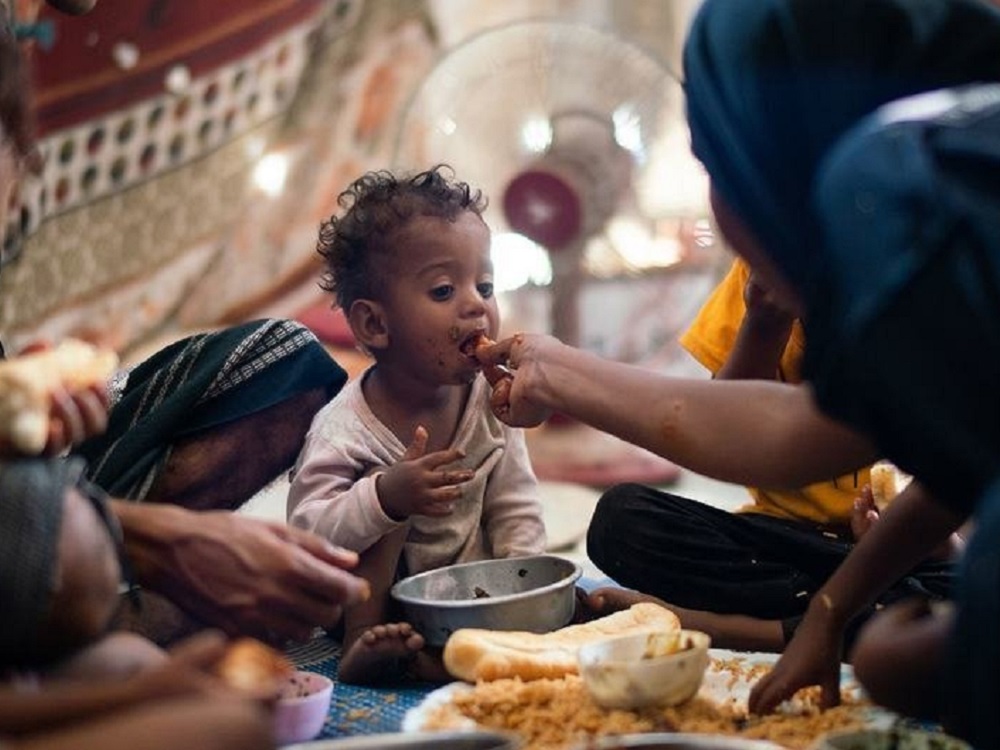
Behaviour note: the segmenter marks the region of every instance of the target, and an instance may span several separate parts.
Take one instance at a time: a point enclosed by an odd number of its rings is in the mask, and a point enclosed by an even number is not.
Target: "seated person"
[[[465,183],[452,181],[441,167],[401,180],[386,172],[369,173],[353,183],[339,200],[347,212],[322,224],[318,249],[326,260],[325,288],[333,292],[358,341],[376,362],[317,414],[293,473],[288,502],[290,524],[315,532],[361,555],[357,572],[372,584],[373,598],[344,612],[344,653],[339,674],[341,681],[359,683],[400,675],[405,667],[424,679],[448,679],[421,636],[392,609],[388,590],[397,578],[456,563],[541,553],[546,545],[537,488],[522,431],[504,426],[489,410],[490,388],[469,348],[482,335],[495,336],[500,323],[490,258],[490,233],[481,216],[485,201]]]
[[[121,600],[118,589],[122,571],[120,532],[101,492],[82,479],[82,462],[78,460],[23,458],[0,462],[0,515],[4,519],[0,549],[0,599],[4,613],[0,627],[0,742],[5,747],[165,747],[178,741],[178,731],[187,737],[186,747],[221,748],[220,735],[238,737],[249,744],[240,747],[270,747],[270,726],[261,703],[232,693],[208,671],[226,647],[222,638],[215,633],[170,655],[138,636],[109,629]],[[139,719],[172,729],[162,737],[144,737],[139,732]]]
[[[352,557],[299,530],[230,513],[294,463],[313,415],[343,384],[347,376],[307,328],[289,320],[261,320],[181,339],[116,377],[111,385],[111,408],[107,431],[84,442],[75,451],[89,461],[88,477],[119,499],[111,505],[124,527],[126,547],[142,584],[143,610],[124,610],[128,626],[164,645],[208,625],[274,642],[307,639],[315,628],[338,621],[340,598],[355,599],[366,591],[363,582],[335,570],[352,564]],[[261,567],[254,572],[241,568],[249,558]],[[259,601],[256,606],[246,607],[248,588]],[[193,565],[175,558],[179,553],[197,557]],[[181,506],[198,513],[188,513],[159,503]],[[183,553],[174,542],[186,541]]]
[[[717,645],[779,652],[794,632],[812,596],[852,549],[856,533],[866,530],[876,512],[871,503],[868,466],[849,474],[793,490],[749,489],[753,502],[733,513],[638,484],[612,487],[600,500],[588,531],[588,554],[598,567],[620,584],[667,603],[681,615],[686,625],[710,632]],[[800,384],[805,341],[801,323],[768,294],[738,257],[681,339],[681,344],[719,380],[755,379]],[[852,624],[847,640],[876,607],[914,593],[940,599],[947,596],[953,576],[949,563],[929,561],[907,575]],[[587,600],[597,610],[623,608],[643,597],[635,592],[601,588]]]

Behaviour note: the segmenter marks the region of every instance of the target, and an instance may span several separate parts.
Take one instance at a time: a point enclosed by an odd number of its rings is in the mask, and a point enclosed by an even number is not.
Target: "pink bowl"
[[[308,741],[316,737],[321,731],[328,714],[332,696],[333,682],[323,675],[306,671],[297,671],[288,680],[287,684],[282,687],[274,710],[273,723],[275,741],[279,744]]]

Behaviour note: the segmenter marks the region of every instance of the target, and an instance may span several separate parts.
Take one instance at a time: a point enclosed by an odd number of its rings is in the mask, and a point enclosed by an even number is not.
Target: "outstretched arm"
[[[497,415],[514,426],[536,425],[556,410],[645,448],[694,471],[728,482],[764,487],[798,487],[848,472],[873,460],[878,455],[869,441],[820,413],[806,387],[759,381],[710,381],[669,377],[643,368],[615,362],[563,344],[551,336],[522,333],[500,342],[482,355],[489,362],[506,363],[512,371],[508,409]]]
[[[839,669],[844,629],[850,620],[868,606],[895,581],[902,577],[959,527],[964,520],[939,503],[916,482],[912,482],[891,504],[880,519],[862,538],[828,581],[812,598],[805,617],[773,670],[757,683],[751,693],[749,707],[755,713],[767,713],[802,687],[819,683],[822,690],[821,703],[826,706],[835,705],[839,700]]]
[[[368,583],[346,572],[358,562],[355,554],[336,547],[309,532],[224,511],[194,512],[170,505],[130,503],[118,500],[111,504],[124,529],[126,551],[133,564],[139,583],[165,596],[201,623],[218,627],[231,634],[252,635],[270,642],[308,638],[316,626],[330,626],[339,619],[342,607],[362,600],[368,596]]]

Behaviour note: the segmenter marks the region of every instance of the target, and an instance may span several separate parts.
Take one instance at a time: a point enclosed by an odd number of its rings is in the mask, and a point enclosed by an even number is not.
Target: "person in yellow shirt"
[[[789,383],[802,383],[801,369],[805,348],[805,337],[801,323],[775,303],[766,290],[758,283],[745,262],[737,258],[680,340],[681,345],[717,379],[774,379]],[[780,490],[748,487],[753,502],[739,510],[789,519],[843,527],[851,523],[856,499],[871,479],[867,468],[854,473],[798,489]]]
[[[617,485],[602,495],[588,530],[587,552],[597,566],[623,588],[601,588],[591,594],[587,603],[597,612],[620,608],[640,599],[656,598],[677,611],[685,625],[709,632],[718,646],[781,651],[799,623],[813,594],[832,574],[873,519],[875,512],[866,469],[797,489],[748,488],[752,500],[734,513],[638,484]],[[804,332],[799,321],[775,302],[738,257],[680,340],[682,346],[717,379],[756,379],[800,383],[805,346]],[[938,599],[947,597],[952,579],[952,564],[946,560],[927,560],[878,600],[881,605],[917,592]],[[871,613],[871,609],[857,618],[848,633],[848,642]]]

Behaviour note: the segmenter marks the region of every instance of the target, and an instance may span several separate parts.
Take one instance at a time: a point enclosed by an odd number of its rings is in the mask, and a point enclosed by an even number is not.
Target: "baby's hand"
[[[445,516],[452,512],[455,504],[462,496],[462,485],[472,479],[474,471],[465,469],[444,469],[445,465],[454,463],[465,456],[461,451],[454,449],[425,453],[429,434],[423,426],[415,428],[413,439],[401,460],[389,468],[377,478],[377,487],[379,499],[386,514],[395,520],[404,520],[412,515]]]

